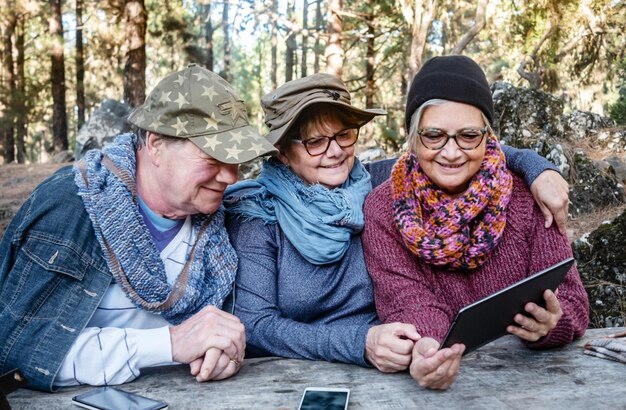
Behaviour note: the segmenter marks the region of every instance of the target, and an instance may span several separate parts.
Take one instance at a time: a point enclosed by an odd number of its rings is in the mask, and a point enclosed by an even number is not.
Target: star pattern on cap
[[[163,91],[160,96],[158,101],[161,103],[166,104],[172,101],[170,97],[171,91],[167,92]]]
[[[178,136],[182,133],[187,133],[186,126],[188,122],[189,121],[184,121],[184,122],[180,120],[180,117],[176,117],[176,124],[171,127],[176,130],[176,136]]]
[[[200,81],[204,79],[205,80],[209,80],[207,76],[204,72],[200,70],[193,74],[191,75],[197,77],[196,81],[200,82]]]
[[[215,91],[215,87],[212,85],[211,87],[207,87],[203,85],[202,86],[203,90],[204,90],[201,96],[206,96],[211,100],[209,101],[213,102],[213,98],[219,94]]]
[[[211,148],[211,150],[215,151],[217,145],[223,144],[222,143],[222,142],[218,140],[217,135],[214,135],[210,136],[204,136],[205,142],[203,146],[205,148]]]
[[[202,118],[203,120],[207,122],[207,124],[205,130],[205,131],[212,130],[217,130],[219,129],[217,120],[214,117],[212,113],[209,117],[206,117]]]
[[[237,144],[241,144],[242,142],[245,138],[242,131],[232,131],[231,133],[231,137]]]
[[[134,121],[137,123],[143,123],[145,120],[145,116],[143,110],[138,110],[137,114],[134,117]]]
[[[179,84],[179,88],[180,86],[181,88],[184,83],[185,79],[183,75],[179,74],[178,73],[177,79],[173,82]]]
[[[254,150],[256,155],[260,155],[261,152],[265,151],[263,144],[259,143],[252,142],[251,145],[250,150]]]
[[[152,121],[149,126],[153,129],[158,129],[164,125],[166,125],[160,121],[158,117],[154,117]]]
[[[183,93],[179,93],[178,98],[175,100],[173,101],[175,102],[179,105],[179,109],[183,107],[184,105],[189,104],[189,102],[185,97]]]
[[[239,158],[239,154],[244,151],[243,150],[237,148],[237,143],[230,148],[225,148],[225,150],[228,154],[226,158],[227,159],[232,157],[233,158],[236,160],[240,159]]]

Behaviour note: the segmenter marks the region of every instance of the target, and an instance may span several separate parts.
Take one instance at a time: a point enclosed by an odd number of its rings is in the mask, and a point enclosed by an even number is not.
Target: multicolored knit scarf
[[[410,152],[403,154],[394,166],[391,174],[392,186],[392,208],[396,224],[408,249],[429,264],[439,266],[446,266],[461,270],[469,270],[477,268],[485,261],[500,239],[506,223],[506,209],[511,197],[513,180],[511,173],[507,170],[503,152],[494,137],[488,136],[485,156],[480,169],[472,178],[466,191],[460,197],[452,198],[432,182],[422,170],[415,155]]]
[[[110,269],[116,282],[135,305],[145,310],[161,315],[173,324],[179,324],[209,304],[221,307],[225,298],[232,289],[238,262],[234,249],[230,243],[224,224],[224,210],[220,209],[212,215],[194,215],[191,220],[194,232],[197,236],[189,254],[187,263],[172,286],[168,283],[164,264],[139,211],[136,201],[135,172],[136,162],[135,154],[136,136],[132,134],[123,134],[102,150],[91,150],[74,166],[75,182],[93,226],[95,234],[101,246]]]

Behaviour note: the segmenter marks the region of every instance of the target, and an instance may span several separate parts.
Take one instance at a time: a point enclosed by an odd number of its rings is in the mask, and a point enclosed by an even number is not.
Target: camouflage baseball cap
[[[275,153],[276,149],[249,124],[247,111],[243,100],[237,96],[231,85],[216,74],[202,67],[192,64],[183,70],[174,73],[164,78],[157,84],[143,104],[135,109],[128,117],[129,122],[142,129],[168,136],[189,139],[210,156],[224,163],[242,163],[263,155]]]

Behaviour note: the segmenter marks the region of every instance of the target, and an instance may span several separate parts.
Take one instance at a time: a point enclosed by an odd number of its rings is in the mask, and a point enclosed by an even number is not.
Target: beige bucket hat
[[[243,163],[260,156],[275,153],[276,149],[249,124],[247,111],[243,100],[237,96],[231,85],[215,73],[197,65],[192,64],[183,70],[174,73],[161,80],[150,93],[144,104],[134,110],[128,118],[129,122],[142,129],[168,136],[189,139],[207,154],[221,162],[235,164]]]
[[[383,109],[360,109],[351,105],[351,98],[347,88],[341,79],[333,75],[324,73],[318,73],[306,77],[288,82],[262,97],[261,104],[265,114],[265,123],[269,129],[269,133],[265,137],[271,144],[276,145],[286,136],[301,114],[306,108],[316,104],[331,104],[342,110],[348,111],[357,119],[357,123],[349,125],[361,126],[372,120],[375,116],[388,114]]]

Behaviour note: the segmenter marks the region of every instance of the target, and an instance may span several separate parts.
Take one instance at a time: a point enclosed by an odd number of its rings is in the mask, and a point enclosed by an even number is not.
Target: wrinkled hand
[[[423,387],[444,390],[448,388],[454,381],[458,374],[462,355],[465,349],[464,344],[455,344],[451,347],[438,350],[440,344],[434,339],[426,337],[417,341],[414,346],[412,354],[412,361],[409,369],[412,377]]]
[[[205,358],[210,348],[218,349],[229,357],[242,363],[245,352],[245,333],[244,326],[237,317],[212,306],[207,306],[199,312],[179,325],[170,327],[170,333],[172,348],[172,360],[181,363],[190,363],[200,358]]]
[[[521,326],[508,326],[506,331],[528,341],[534,342],[548,334],[557,324],[563,313],[555,293],[550,290],[546,290],[543,295],[546,302],[546,307],[545,309],[534,303],[527,303],[524,310],[533,316],[531,318],[521,314],[515,314],[514,321]]]
[[[415,341],[419,340],[420,336],[413,325],[395,322],[397,323],[384,324],[375,326],[369,329],[367,334],[365,350],[365,358],[381,372],[395,372],[406,370],[411,361],[411,355]]]
[[[566,234],[566,225],[568,216],[569,194],[569,187],[567,182],[558,172],[551,170],[546,170],[537,176],[531,185],[530,190],[535,200],[539,206],[545,218],[545,227],[549,228],[554,220],[561,234]]]
[[[210,348],[206,353],[204,358],[199,358],[190,363],[191,374],[196,377],[197,382],[203,382],[211,380],[222,380],[232,376],[238,372],[243,363],[235,359],[232,359],[222,351],[216,348]]]

